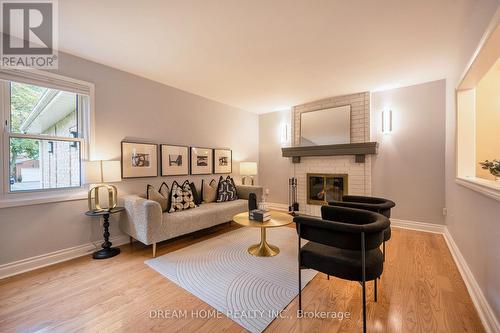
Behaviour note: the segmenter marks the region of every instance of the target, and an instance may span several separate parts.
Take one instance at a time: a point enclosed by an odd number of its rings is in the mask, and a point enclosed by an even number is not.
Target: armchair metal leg
[[[300,224],[299,222],[297,232],[298,230],[298,278],[299,298],[299,311],[303,310],[302,309],[301,290],[302,290],[301,281],[301,256],[300,252],[301,246],[301,229]]]
[[[377,302],[377,278],[375,278],[374,281],[374,302]]]
[[[382,250],[383,254],[383,260],[385,263],[385,256],[386,258],[385,253],[385,241],[383,241],[383,252]]]
[[[365,235],[363,231],[361,234],[361,242],[362,262],[362,299],[363,305],[362,303],[363,309],[363,333],[366,333],[366,288],[365,283],[366,279],[365,266]]]
[[[153,243],[152,246],[152,250],[153,258],[157,257],[156,256],[156,243]]]
[[[327,275],[327,280],[330,280],[330,275]]]
[[[301,293],[301,269],[299,265],[298,273],[299,277],[298,279],[299,283],[298,281],[299,295],[298,294],[299,298],[299,305],[298,307],[300,312],[302,310],[302,306]]]

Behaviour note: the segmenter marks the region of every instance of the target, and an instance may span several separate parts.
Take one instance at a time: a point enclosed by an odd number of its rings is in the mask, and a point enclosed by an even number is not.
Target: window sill
[[[5,194],[0,200],[0,208],[6,208],[24,206],[34,205],[59,202],[80,200],[87,199],[88,192],[80,188],[79,189],[58,191],[55,193],[42,192],[34,193],[15,193]]]
[[[500,201],[500,181],[496,181],[488,180],[477,178],[470,178],[460,177],[455,179],[456,183],[463,186],[480,193],[493,199]]]

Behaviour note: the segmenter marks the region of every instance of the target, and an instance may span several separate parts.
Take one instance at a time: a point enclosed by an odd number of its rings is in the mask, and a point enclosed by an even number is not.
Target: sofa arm
[[[123,198],[127,218],[120,221],[120,227],[122,231],[136,239],[147,245],[154,243],[154,231],[161,225],[162,219],[162,210],[160,204],[154,201],[146,199],[136,195],[128,195]]]
[[[238,198],[243,199],[248,199],[250,193],[255,193],[257,197],[258,202],[262,200],[263,194],[263,188],[260,186],[240,185],[236,185],[237,194]]]

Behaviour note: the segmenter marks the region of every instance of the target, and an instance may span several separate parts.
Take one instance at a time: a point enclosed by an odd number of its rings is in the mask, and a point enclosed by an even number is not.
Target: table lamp
[[[254,185],[254,181],[253,176],[257,175],[257,162],[241,162],[240,165],[240,175],[242,175],[242,184],[245,185],[245,179],[250,177],[251,181],[251,185]]]
[[[88,205],[90,211],[102,211],[109,210],[117,206],[117,189],[114,185],[104,184],[111,182],[117,182],[121,181],[121,166],[120,161],[88,161],[84,163],[84,184],[94,184],[90,189],[88,193]],[[108,193],[108,203],[106,208],[100,200],[99,192],[100,188],[105,188]]]

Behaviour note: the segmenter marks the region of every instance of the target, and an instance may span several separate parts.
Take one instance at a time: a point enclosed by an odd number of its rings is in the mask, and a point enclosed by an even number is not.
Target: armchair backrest
[[[330,201],[329,205],[333,206],[337,206],[355,208],[367,210],[379,213],[389,218],[391,214],[391,208],[395,208],[395,203],[392,201],[384,198],[376,197],[357,196],[349,195],[345,195],[342,197],[342,201]]]
[[[322,206],[322,219],[298,216],[294,218],[299,236],[307,240],[326,245],[349,250],[361,250],[361,234],[364,233],[365,239],[365,249],[369,250],[377,248],[383,243],[383,232],[390,224],[388,219],[383,215],[373,212],[350,208],[327,206]]]

